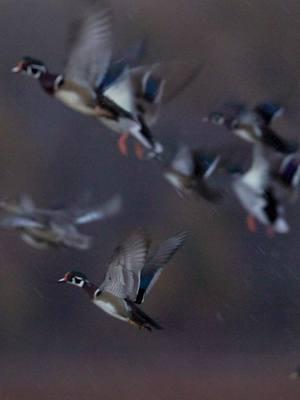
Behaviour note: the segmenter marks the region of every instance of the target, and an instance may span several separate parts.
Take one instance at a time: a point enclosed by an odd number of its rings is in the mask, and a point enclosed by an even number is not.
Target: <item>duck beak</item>
[[[66,278],[64,277],[60,279],[56,282],[61,283],[66,282]]]
[[[11,69],[11,72],[16,73],[21,72],[23,67],[23,63],[21,60],[18,64]]]

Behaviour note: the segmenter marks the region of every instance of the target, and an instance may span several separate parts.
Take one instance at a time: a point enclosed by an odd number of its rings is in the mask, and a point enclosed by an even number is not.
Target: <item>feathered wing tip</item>
[[[167,240],[160,245],[157,250],[150,255],[146,261],[146,264],[141,273],[139,290],[135,301],[137,304],[141,304],[146,296],[152,288],[158,279],[164,267],[170,260],[177,251],[184,243],[187,237],[187,232],[183,231]]]
[[[97,208],[91,209],[88,211],[83,212],[80,216],[76,218],[76,224],[84,224],[103,219],[107,217],[112,216],[118,213],[120,210],[122,206],[122,197],[118,194],[109,200],[104,204]]]
[[[154,263],[158,266],[162,266],[168,263],[173,256],[182,245],[183,245],[187,238],[188,234],[189,233],[185,231],[181,231],[161,244],[149,261],[148,259],[149,262]]]
[[[279,117],[283,115],[284,110],[283,107],[278,104],[271,102],[265,102],[257,105],[254,109],[255,113],[256,112],[262,117],[266,124],[270,124],[274,119]]]
[[[131,312],[131,318],[132,322],[139,326],[141,328],[148,329],[146,330],[152,331],[152,328],[159,330],[163,329],[158,323],[151,318],[137,306],[133,303],[131,302],[127,302],[130,304]]]
[[[123,54],[113,61],[112,65],[119,64],[119,65],[123,65],[125,67],[133,67],[138,64],[140,64],[141,59],[145,56],[148,44],[148,42],[147,38],[142,38],[130,46],[125,50],[125,54]]]
[[[204,61],[198,63],[196,62],[190,62],[173,61],[169,62],[164,62],[158,63],[152,67],[152,76],[165,82],[163,89],[162,103],[166,103],[170,101],[177,96],[199,76],[205,65]]]

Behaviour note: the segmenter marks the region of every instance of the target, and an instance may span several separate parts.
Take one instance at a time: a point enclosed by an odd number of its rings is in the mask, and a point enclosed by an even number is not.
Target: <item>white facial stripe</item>
[[[71,283],[77,286],[82,288],[83,287],[85,283],[84,279],[80,278],[82,277],[75,277],[77,276],[73,277]]]
[[[56,91],[61,85],[62,85],[64,80],[63,75],[58,75],[55,80],[54,85]]]
[[[41,75],[41,74],[46,72],[46,67],[42,65],[36,64],[31,64],[30,66],[29,64],[26,70],[26,73],[29,75],[33,76],[34,78],[39,79]]]

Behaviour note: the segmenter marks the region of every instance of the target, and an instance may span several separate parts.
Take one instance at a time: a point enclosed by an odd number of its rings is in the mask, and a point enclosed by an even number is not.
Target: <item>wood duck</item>
[[[164,168],[164,176],[169,183],[174,186],[178,194],[181,196],[188,194],[192,194],[203,198],[209,201],[216,201],[222,198],[221,192],[210,187],[207,182],[209,177],[213,174],[218,165],[220,157],[216,156],[211,156],[200,150],[191,150],[188,146],[184,145],[179,148],[174,156],[168,164]]]
[[[104,281],[100,287],[90,282],[85,275],[79,272],[69,271],[58,282],[72,284],[85,290],[92,302],[97,306],[110,315],[118,319],[148,330],[157,329],[161,329],[161,326],[141,310],[137,305],[142,303],[145,297],[149,292],[157,280],[165,265],[182,245],[186,237],[186,233],[180,233],[162,243],[156,250],[149,252],[150,242],[146,236],[141,232],[135,232],[128,237],[121,245],[116,248],[109,263],[108,268]]]
[[[125,62],[118,69],[112,61],[112,21],[111,10],[94,5],[87,8],[83,17],[77,26],[63,74],[51,73],[43,62],[34,58],[26,56],[11,70],[16,73],[20,72],[39,80],[41,86],[45,92],[59,100],[69,107],[83,114],[96,117],[107,126],[114,131],[121,133],[125,132],[132,136],[147,149],[159,154],[163,150],[161,144],[155,142],[148,128],[136,110],[131,78]],[[124,151],[121,138],[119,148]]]
[[[204,118],[204,121],[208,121],[216,125],[224,126],[233,133],[244,140],[253,143],[261,143],[265,146],[270,148],[277,152],[284,154],[288,154],[295,153],[298,148],[298,144],[290,142],[277,135],[270,126],[273,120],[283,114],[283,108],[280,106],[270,102],[257,104],[253,110],[248,109],[244,106],[237,105],[236,108],[234,117],[228,116],[228,117],[219,112],[212,112],[208,117]]]
[[[4,201],[0,202],[0,208],[4,213],[0,218],[0,226],[5,228],[12,229],[19,231],[23,240],[28,244],[37,249],[42,249],[61,246],[83,250],[88,250],[91,246],[91,237],[79,232],[78,226],[102,219],[115,214],[120,210],[121,204],[121,199],[119,195],[116,195],[103,205],[92,208],[75,208],[67,210],[65,209],[44,209],[36,208],[31,199],[27,196],[22,196],[19,202],[13,201]]]
[[[268,231],[271,234],[275,232],[278,233],[286,233],[289,231],[289,227],[285,219],[284,210],[277,197],[272,182],[270,172],[270,164],[264,154],[264,147],[260,144],[255,144],[253,150],[253,160],[250,169],[243,174],[237,173],[233,178],[233,190],[240,202],[242,206],[246,209],[249,214],[247,221],[249,230],[254,231],[256,230],[256,220],[270,228]]]

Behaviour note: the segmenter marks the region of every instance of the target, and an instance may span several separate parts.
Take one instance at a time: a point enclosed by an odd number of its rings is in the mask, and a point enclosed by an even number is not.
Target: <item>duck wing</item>
[[[107,272],[103,283],[100,288],[102,290],[110,293],[120,298],[127,299],[134,301],[136,298],[139,288],[141,271],[145,264],[149,248],[149,242],[145,235],[142,232],[138,231],[131,235],[119,246],[115,250],[111,260],[109,263]]]
[[[97,4],[91,5],[85,10],[84,14],[78,21],[74,23],[70,33],[70,49],[68,59],[66,63],[64,74],[66,80],[71,81],[89,90],[94,90],[102,80],[110,64],[112,52],[112,31],[111,27],[112,21],[111,8],[100,6],[98,2]]]

